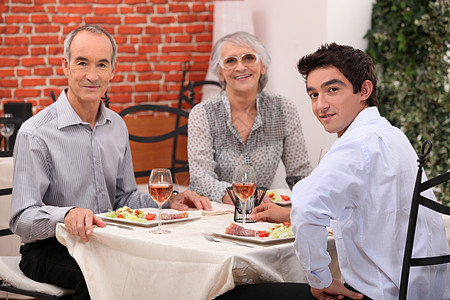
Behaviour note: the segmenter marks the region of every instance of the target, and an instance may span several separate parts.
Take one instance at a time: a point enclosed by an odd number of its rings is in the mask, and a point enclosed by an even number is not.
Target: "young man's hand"
[[[290,222],[290,209],[282,207],[272,202],[268,203],[263,203],[253,209],[252,214],[251,212],[250,219],[252,220],[268,222],[277,223],[286,222]]]
[[[360,293],[356,293],[349,290],[343,285],[343,283],[336,279],[333,279],[331,285],[326,288],[322,289],[316,289],[311,287],[311,292],[314,297],[320,300],[342,299],[346,297],[353,299],[363,299],[364,295]]]

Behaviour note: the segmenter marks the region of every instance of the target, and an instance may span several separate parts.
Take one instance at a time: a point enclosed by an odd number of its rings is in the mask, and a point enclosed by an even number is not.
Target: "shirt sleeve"
[[[55,236],[56,224],[64,221],[65,214],[73,207],[69,206],[60,207],[45,204],[42,200],[49,186],[50,180],[50,172],[51,162],[45,144],[36,137],[28,133],[23,133],[19,131],[14,149],[14,166],[13,189],[11,205],[11,211],[10,228],[16,234],[22,237],[22,240],[29,242],[44,239]]]
[[[188,154],[190,178],[190,188],[201,195],[208,197],[213,201],[222,202],[222,199],[225,194],[227,187],[231,186],[230,183],[218,180],[218,176],[215,172],[216,162],[214,159],[213,138],[210,132],[208,120],[205,110],[201,105],[197,105],[192,110],[189,116],[188,127]]]
[[[368,157],[367,153],[358,141],[347,141],[343,143],[338,140],[310,175],[295,185],[291,196],[292,202],[291,219],[295,236],[294,249],[306,273],[310,285],[314,288],[321,289],[329,286],[332,281],[332,275],[328,267],[331,261],[327,248],[328,233],[326,227],[330,226],[331,220],[342,220],[346,214],[350,215],[360,200],[364,198],[364,187],[367,183],[368,175],[367,161]],[[339,229],[333,226],[334,235],[336,240],[341,236]]]
[[[284,112],[286,123],[286,135],[283,146],[282,160],[286,170],[286,177],[296,176],[301,179],[309,175],[312,170],[304,137],[300,117],[294,104],[289,100],[285,98],[284,101]]]

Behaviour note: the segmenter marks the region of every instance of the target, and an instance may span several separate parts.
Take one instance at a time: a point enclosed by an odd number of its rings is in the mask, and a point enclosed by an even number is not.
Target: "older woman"
[[[271,187],[280,159],[284,163],[287,177],[293,177],[300,179],[307,176],[311,170],[299,116],[295,105],[283,96],[263,91],[267,81],[267,69],[270,63],[270,57],[262,44],[255,36],[245,32],[235,32],[218,40],[212,51],[211,64],[221,81],[223,89],[220,94],[204,101],[193,108],[189,117],[188,140],[188,154],[190,170],[190,188],[214,201],[232,203],[225,189],[231,185],[234,168],[239,165],[248,164],[254,166],[258,186]]]

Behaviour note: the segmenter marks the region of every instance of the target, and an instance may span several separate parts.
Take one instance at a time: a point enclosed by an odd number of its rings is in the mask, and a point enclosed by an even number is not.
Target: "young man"
[[[93,231],[93,224],[103,228],[106,224],[94,214],[126,205],[132,207],[147,207],[156,206],[148,194],[138,192],[134,177],[127,128],[121,117],[104,106],[101,99],[107,89],[116,69],[116,44],[112,36],[99,26],[93,25],[86,25],[71,32],[64,42],[64,55],[62,65],[64,72],[68,77],[68,88],[61,93],[57,101],[24,123],[18,133],[14,150],[14,185],[12,201],[10,227],[25,243],[21,248],[22,257],[20,267],[25,274],[34,280],[53,284],[75,290],[74,299],[90,299],[84,278],[78,266],[65,247],[55,239],[56,222],[64,222],[69,232],[87,242]],[[186,210],[188,206],[210,210],[210,200],[189,191],[172,197],[169,201],[171,208]]]
[[[354,289],[373,299],[397,299],[411,202],[417,170],[417,155],[406,136],[379,114],[377,107],[376,88],[376,77],[372,60],[363,51],[333,43],[321,47],[314,53],[299,59],[298,70],[306,80],[306,90],[311,99],[313,113],[328,132],[337,134],[338,139],[313,172],[294,187],[291,197],[292,201],[291,219],[295,236],[295,250],[306,272],[312,293],[316,298],[335,295],[347,295],[359,300],[363,295],[350,294],[340,281],[332,278],[328,265],[331,260],[326,250],[328,234],[326,227],[331,225],[333,229],[341,272],[347,287]],[[450,269],[448,265],[412,268],[408,287],[410,299],[449,299]],[[433,256],[448,253],[448,245],[441,215],[421,208],[418,219],[413,256]],[[432,191],[427,191],[432,198]]]

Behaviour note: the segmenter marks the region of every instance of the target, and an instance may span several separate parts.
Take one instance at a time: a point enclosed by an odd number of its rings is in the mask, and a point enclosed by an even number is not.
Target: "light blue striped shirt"
[[[126,124],[120,116],[107,108],[101,103],[98,119],[93,129],[89,123],[83,122],[71,106],[63,90],[57,101],[23,123],[18,133],[14,150],[14,171],[10,226],[13,232],[21,236],[21,241],[27,243],[55,236],[56,223],[64,221],[65,214],[73,207],[89,208],[95,213],[100,213],[126,205],[133,208],[152,207],[156,206],[148,194],[140,193],[137,188],[134,176]]]

